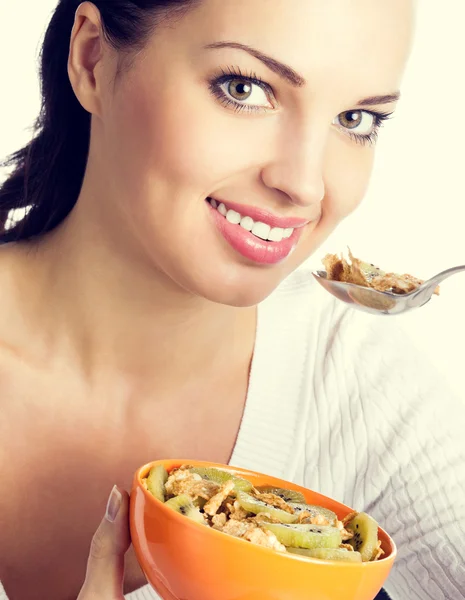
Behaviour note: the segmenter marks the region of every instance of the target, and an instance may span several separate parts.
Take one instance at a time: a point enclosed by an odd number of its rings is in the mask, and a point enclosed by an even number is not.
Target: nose
[[[269,188],[277,190],[285,194],[290,202],[296,206],[305,207],[320,205],[325,195],[325,185],[323,173],[325,151],[326,147],[326,136],[313,134],[311,130],[307,135],[301,130],[299,135],[287,135],[280,140],[279,147],[272,160],[267,163],[262,169],[261,178],[264,184]]]

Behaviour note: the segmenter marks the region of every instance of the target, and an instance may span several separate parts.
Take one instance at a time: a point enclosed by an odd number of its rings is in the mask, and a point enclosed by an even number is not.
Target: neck
[[[123,254],[116,243],[103,237],[101,232],[91,219],[85,219],[78,205],[68,219],[56,230],[47,236],[36,246],[35,259],[28,263],[41,280],[38,289],[46,290],[46,299],[41,293],[42,320],[49,334],[48,338],[65,345],[78,355],[79,362],[88,376],[100,371],[119,372],[141,379],[155,379],[163,372],[163,380],[177,382],[182,378],[204,375],[212,370],[246,364],[251,358],[255,336],[255,308],[239,308],[216,304],[186,292],[152,266]]]

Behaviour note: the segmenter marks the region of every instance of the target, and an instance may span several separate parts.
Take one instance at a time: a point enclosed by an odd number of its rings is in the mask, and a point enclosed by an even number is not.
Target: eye
[[[333,123],[337,126],[349,131],[354,134],[362,136],[370,136],[377,128],[378,123],[377,122],[376,115],[370,112],[363,110],[353,110],[351,111],[347,111],[342,113],[337,116]]]
[[[249,106],[254,106],[268,108],[273,108],[265,91],[261,85],[245,78],[239,78],[235,77],[225,81],[219,85],[220,90],[222,91],[226,99],[239,104]]]

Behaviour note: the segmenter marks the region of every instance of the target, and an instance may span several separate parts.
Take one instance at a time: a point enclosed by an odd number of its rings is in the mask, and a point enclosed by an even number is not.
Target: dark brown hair
[[[82,0],[60,0],[46,31],[40,58],[40,73],[42,104],[41,111],[35,125],[35,135],[30,143],[9,157],[1,166],[13,168],[11,174],[0,187],[0,243],[24,240],[46,233],[62,222],[74,207],[80,192],[87,162],[90,133],[90,115],[82,107],[74,94],[68,77],[67,68],[70,38],[76,11]],[[115,49],[127,50],[140,48],[156,25],[175,11],[187,10],[196,0],[93,0],[101,15],[102,25],[106,39]],[[9,214],[13,209],[28,209],[27,216],[11,228],[6,228]]]

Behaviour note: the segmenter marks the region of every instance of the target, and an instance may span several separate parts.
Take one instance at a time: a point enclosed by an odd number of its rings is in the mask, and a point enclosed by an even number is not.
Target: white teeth
[[[256,236],[264,240],[267,240],[271,230],[271,227],[261,222],[258,222],[253,224],[252,233]]]
[[[284,232],[285,231],[281,228],[272,228],[270,232],[268,239],[270,241],[277,242],[281,242],[283,238]]]
[[[292,228],[286,228],[288,229],[284,229],[283,236],[284,239],[290,238],[294,231],[294,229]]]
[[[227,221],[233,224],[238,224],[240,223],[242,218],[240,214],[237,212],[233,210],[229,210],[226,215],[226,217]]]
[[[280,242],[284,239],[290,238],[294,231],[293,227],[284,229],[277,227],[272,228],[272,227],[262,222],[254,222],[252,218],[248,216],[243,217],[240,213],[231,209],[228,210],[224,203],[220,203],[212,198],[210,198],[209,201],[212,207],[218,210],[219,213],[226,218],[226,220],[232,224],[239,225],[244,229],[262,240],[274,242]]]
[[[247,217],[243,217],[240,222],[241,227],[250,232],[252,231],[254,223],[253,219],[251,217],[245,216]]]

